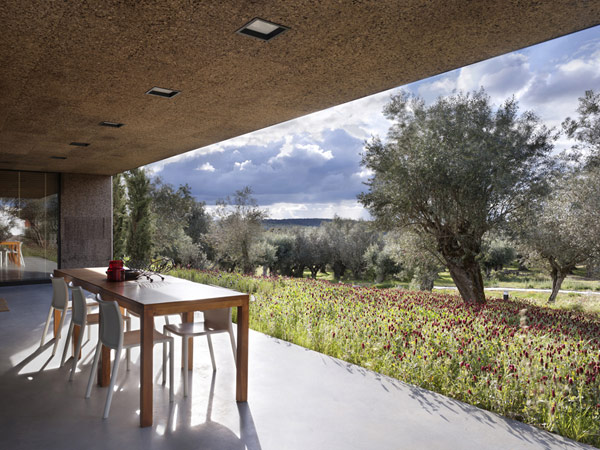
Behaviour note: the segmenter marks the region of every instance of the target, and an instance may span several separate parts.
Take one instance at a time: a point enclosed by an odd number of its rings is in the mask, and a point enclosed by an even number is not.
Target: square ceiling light
[[[240,29],[236,31],[236,33],[254,37],[266,41],[270,40],[289,29],[290,28],[258,18],[254,18]]]
[[[157,87],[152,88],[146,92],[146,94],[165,98],[171,98],[179,94],[180,92],[181,91],[169,89]]]

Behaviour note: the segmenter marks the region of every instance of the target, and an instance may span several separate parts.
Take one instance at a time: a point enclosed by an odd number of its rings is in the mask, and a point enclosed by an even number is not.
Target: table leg
[[[236,401],[241,402],[247,402],[248,369],[248,349],[249,327],[249,306],[247,302],[243,305],[237,307],[237,348],[236,381]]]
[[[140,427],[152,426],[153,421],[153,342],[154,316],[152,311],[144,310],[140,316],[141,342],[141,358],[140,381]]]
[[[193,339],[189,339],[188,342],[188,356],[187,354],[188,362],[188,371],[193,371]],[[194,321],[194,312],[189,312],[185,313],[182,313],[182,321],[190,323]],[[184,358],[187,356],[182,353],[182,357],[181,366],[183,369],[184,365]]]

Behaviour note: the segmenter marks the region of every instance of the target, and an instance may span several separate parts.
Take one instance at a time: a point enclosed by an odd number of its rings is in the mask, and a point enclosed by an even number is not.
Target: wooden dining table
[[[101,295],[104,300],[115,300],[122,307],[139,316],[141,333],[140,404],[140,427],[152,426],[153,420],[153,333],[155,316],[181,314],[184,321],[192,323],[194,311],[237,307],[236,397],[237,402],[247,402],[249,313],[249,295],[220,287],[201,284],[170,276],[152,276],[152,282],[146,278],[129,281],[116,282],[107,280],[106,268],[77,268],[73,269],[54,269],[54,277],[62,277],[85,290]],[[110,350],[103,347],[101,368],[99,374],[99,385],[108,386],[110,379]],[[193,347],[191,343],[187,355],[190,371],[193,367]]]

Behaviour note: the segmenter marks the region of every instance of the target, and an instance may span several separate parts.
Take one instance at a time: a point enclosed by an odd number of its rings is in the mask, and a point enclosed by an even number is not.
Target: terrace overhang
[[[111,175],[375,93],[599,24],[600,2],[561,0],[526,2],[519,0],[487,1],[388,0],[364,1],[303,0],[246,2],[235,0],[188,2],[157,0],[138,2],[98,0],[91,2],[6,0],[0,9],[0,169],[62,172]],[[237,32],[256,17],[285,28],[276,38],[267,41]],[[275,28],[262,24],[267,35]],[[155,87],[159,95],[145,95]]]

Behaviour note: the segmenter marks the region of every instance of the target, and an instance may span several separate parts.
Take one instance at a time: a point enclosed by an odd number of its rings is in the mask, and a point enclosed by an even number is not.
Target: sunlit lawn
[[[540,305],[541,301],[534,298],[527,300],[513,296],[507,301],[491,297],[485,307],[465,305],[456,295],[392,289],[380,289],[302,279],[246,277],[240,275],[214,272],[176,271],[175,275],[201,282],[220,285],[253,294],[257,300],[251,303],[250,324],[251,328],[396,378],[584,442],[600,446],[600,318],[597,314],[580,311],[578,307],[565,303],[566,309],[550,308]]]

